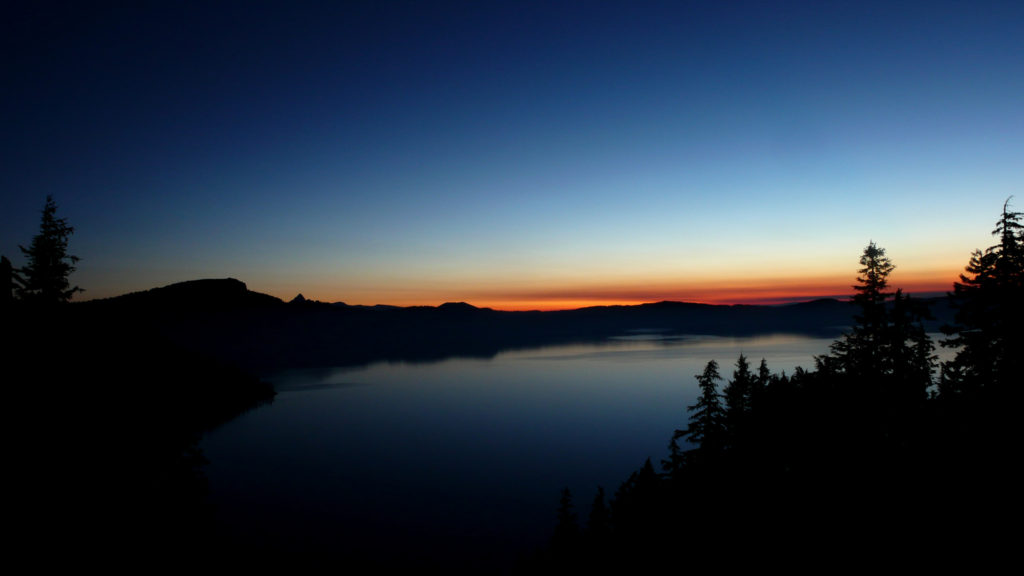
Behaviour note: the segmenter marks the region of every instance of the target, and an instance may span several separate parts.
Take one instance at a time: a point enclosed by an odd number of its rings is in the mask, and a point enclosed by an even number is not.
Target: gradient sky
[[[94,299],[201,277],[236,277],[260,292],[358,304],[436,304],[453,300],[506,309],[675,300],[741,302],[850,293],[862,249],[873,239],[894,260],[893,284],[912,291],[948,290],[974,249],[993,245],[992,228],[1007,197],[1024,207],[1024,2],[178,2],[28,2],[2,9],[0,252],[22,265],[17,245],[30,243],[47,193],[76,229],[70,251],[82,258],[72,280]]]

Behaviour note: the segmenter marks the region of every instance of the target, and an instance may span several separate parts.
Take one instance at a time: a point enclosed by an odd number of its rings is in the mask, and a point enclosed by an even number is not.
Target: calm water
[[[269,377],[280,392],[273,404],[249,413],[208,434],[201,446],[210,462],[207,470],[220,524],[229,535],[296,554],[320,554],[346,564],[358,556],[417,558],[458,568],[507,564],[515,555],[545,543],[552,530],[561,488],[570,487],[582,520],[600,484],[609,496],[649,456],[656,465],[666,454],[672,431],[687,424],[686,406],[694,403],[698,392],[694,376],[713,358],[727,380],[741,351],[748,357],[755,371],[763,356],[773,372],[813,366],[813,355],[825,353],[832,339],[776,335],[746,338],[695,337],[678,340],[633,339],[505,352],[491,359],[453,359],[430,363],[381,363],[365,367],[296,371]]]

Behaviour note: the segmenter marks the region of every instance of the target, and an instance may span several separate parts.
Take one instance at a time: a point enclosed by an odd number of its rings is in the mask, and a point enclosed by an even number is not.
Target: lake
[[[370,366],[293,371],[267,376],[279,392],[273,404],[252,411],[207,434],[201,443],[218,524],[226,537],[285,554],[312,555],[343,567],[358,559],[371,559],[382,566],[398,561],[469,572],[510,565],[517,556],[544,544],[550,537],[562,487],[570,488],[582,522],[599,485],[610,498],[622,482],[649,457],[656,466],[665,457],[673,429],[684,427],[698,392],[695,377],[711,359],[718,361],[725,385],[741,352],[747,356],[754,372],[763,357],[772,371],[791,373],[796,365],[813,368],[813,356],[827,352],[832,338],[778,335],[737,338],[694,336],[676,339],[640,334],[596,343],[506,351],[490,359],[456,358],[427,363],[377,363]]]

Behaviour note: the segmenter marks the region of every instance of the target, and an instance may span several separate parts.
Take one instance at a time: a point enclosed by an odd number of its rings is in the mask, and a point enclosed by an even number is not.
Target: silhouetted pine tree
[[[51,305],[68,302],[74,294],[83,290],[69,284],[69,275],[74,271],[78,257],[67,254],[68,240],[75,229],[68,225],[66,219],[55,217],[57,207],[51,195],[47,197],[42,213],[39,233],[34,237],[28,248],[18,246],[28,261],[19,271],[21,277],[15,277],[18,282],[17,291],[20,299],[33,304]]]
[[[557,521],[552,542],[553,546],[557,552],[561,551],[566,552],[570,551],[578,545],[580,537],[580,532],[577,515],[575,511],[570,490],[567,487],[562,490],[557,516]]]
[[[1024,229],[1022,213],[1010,211],[1008,198],[993,233],[999,242],[985,251],[975,250],[949,297],[956,313],[953,325],[944,327],[943,332],[949,336],[942,344],[956,349],[955,358],[942,364],[937,407],[940,425],[936,435],[942,434],[940,455],[947,453],[958,454],[957,466],[945,473],[962,492],[951,499],[960,505],[969,500],[971,509],[999,508],[1018,491],[1015,459],[1006,457],[1019,451],[1019,428],[1024,362]]]
[[[937,357],[934,353],[934,345],[927,333],[922,320],[932,317],[927,308],[909,296],[904,296],[901,290],[897,290],[890,313],[888,357],[887,371],[891,373],[893,385],[897,388],[897,393],[889,395],[891,400],[903,408],[920,404],[925,401],[932,383]]]
[[[876,246],[873,240],[864,250],[859,263],[864,267],[859,270],[858,284],[852,287],[857,291],[852,300],[859,308],[852,330],[831,345],[830,349],[840,371],[850,375],[874,380],[883,372],[883,356],[885,345],[885,333],[887,325],[886,300],[892,295],[888,290],[888,276],[895,267],[885,254],[885,250]]]
[[[999,238],[999,243],[983,251],[975,250],[966,268],[950,297],[957,311],[954,325],[944,328],[944,332],[951,337],[943,345],[958,348],[955,359],[943,367],[943,393],[947,395],[967,392],[983,386],[1009,389],[1019,387],[1022,370],[1024,318],[1024,227],[1021,213],[1010,211],[1008,199],[993,234]]]
[[[756,404],[758,396],[762,395],[769,385],[772,379],[772,375],[767,365],[766,361],[763,357],[759,366],[757,375],[754,381],[754,386],[751,394],[753,403]]]
[[[836,383],[842,378],[874,397],[869,401],[877,402],[880,398],[902,410],[910,405],[923,402],[932,383],[932,375],[935,365],[934,346],[924,328],[923,320],[930,317],[928,310],[898,290],[894,293],[888,291],[888,276],[895,267],[882,249],[871,242],[863,252],[854,301],[859,310],[851,330],[830,346],[831,355],[815,357],[817,381]]]
[[[697,446],[691,453],[697,454],[697,458],[704,461],[713,460],[723,451],[726,442],[725,413],[723,408],[720,395],[717,390],[717,382],[722,379],[718,371],[718,366],[716,360],[710,360],[702,373],[696,376],[700,387],[701,393],[696,404],[689,406],[688,410],[691,414],[688,427],[685,432],[688,440]]]
[[[679,439],[686,436],[687,431],[677,429],[674,432],[669,444],[669,458],[662,460],[661,465],[663,471],[671,477],[676,477],[681,471],[685,463],[685,453],[679,445]]]
[[[592,545],[602,546],[609,537],[611,528],[609,510],[605,501],[605,495],[603,487],[599,486],[591,507],[587,522],[586,532],[588,539]]]
[[[725,423],[728,434],[728,442],[730,446],[735,446],[736,442],[743,436],[745,425],[751,409],[752,399],[755,383],[755,376],[751,373],[749,363],[745,356],[741,353],[736,363],[736,368],[723,391],[725,402]]]

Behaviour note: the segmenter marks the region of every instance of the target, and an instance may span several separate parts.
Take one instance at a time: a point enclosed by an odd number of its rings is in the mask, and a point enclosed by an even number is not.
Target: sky
[[[31,2],[0,9],[3,80],[0,84],[0,252],[20,266],[48,194],[74,229],[69,251],[81,258],[71,281],[86,290],[75,299],[101,298],[198,278],[238,278],[254,290],[289,300],[295,296],[354,304],[434,305],[453,300],[502,309],[551,309],[675,300],[721,303],[767,303],[850,294],[864,246],[874,240],[897,265],[890,283],[911,293],[948,291],[974,250],[995,244],[991,232],[1007,197],[1017,209],[1024,205],[1024,2],[609,2],[583,2]]]

